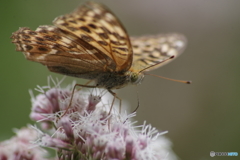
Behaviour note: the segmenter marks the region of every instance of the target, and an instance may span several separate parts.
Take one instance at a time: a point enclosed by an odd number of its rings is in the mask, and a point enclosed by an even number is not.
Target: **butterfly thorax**
[[[139,73],[128,71],[129,72],[121,73],[112,73],[112,72],[100,74],[95,80],[96,82],[96,86],[100,88],[113,89],[118,89],[130,84],[134,84],[136,85],[140,84],[144,77],[145,76],[141,73]]]

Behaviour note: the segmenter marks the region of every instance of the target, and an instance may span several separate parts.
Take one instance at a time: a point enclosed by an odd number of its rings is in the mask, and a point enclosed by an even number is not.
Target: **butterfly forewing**
[[[183,35],[179,34],[159,34],[161,35],[151,36],[131,37],[131,41],[133,48],[134,55],[133,58],[133,64],[131,68],[131,70],[136,72],[139,71],[143,70],[148,67],[152,66],[145,71],[147,71],[158,68],[159,67],[171,61],[172,61],[172,59],[164,62],[163,61],[173,56],[176,57],[180,55],[183,51],[186,45],[186,39]],[[156,65],[154,65],[158,63],[160,64]]]
[[[106,67],[111,71],[122,71],[122,72],[126,71],[130,68],[132,61],[132,48],[127,34],[124,28],[113,14],[112,12],[102,5],[92,2],[88,2],[70,14],[58,17],[54,21],[54,25],[66,32],[68,32],[75,36],[74,41],[80,45],[85,46],[84,42],[93,48],[87,48],[88,52],[93,52],[93,53],[97,52],[103,54],[102,56],[106,58],[107,63],[105,61],[104,64],[109,64],[114,62],[115,66],[109,65]]]
[[[94,55],[88,53],[86,49],[81,47],[73,41],[72,42],[68,34],[64,33],[55,26],[40,26],[34,32],[28,28],[21,28],[16,32],[12,35],[13,41],[16,45],[18,51],[22,51],[27,59],[33,61],[41,63],[47,66],[49,69],[51,71],[67,75],[78,77],[85,77],[84,73],[88,75],[92,73],[99,72],[98,73],[103,71],[104,62],[106,63],[105,59],[100,57],[96,60],[92,58]]]
[[[132,61],[132,48],[127,33],[116,17],[104,6],[93,2],[89,2],[80,7],[70,14],[58,17],[54,21],[54,26],[41,26],[36,29],[36,31],[33,31],[28,28],[21,28],[12,35],[13,43],[15,43],[18,51],[24,52],[26,59],[41,63],[47,66],[50,71],[72,76],[90,79],[96,78],[99,74],[107,72],[125,72],[131,67]]]

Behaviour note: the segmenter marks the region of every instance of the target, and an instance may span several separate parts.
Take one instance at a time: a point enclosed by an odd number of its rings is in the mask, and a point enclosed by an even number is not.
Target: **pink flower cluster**
[[[0,160],[47,160],[43,157],[47,156],[47,152],[41,148],[37,146],[31,146],[30,141],[32,141],[36,140],[37,136],[37,131],[32,128],[28,126],[29,127],[25,127],[19,130],[15,130],[16,134],[16,136],[11,138],[11,139],[4,141],[0,143]]]
[[[32,96],[32,111],[30,115],[31,119],[37,122],[41,127],[39,128],[33,127],[38,134],[38,136],[34,133],[34,150],[40,147],[46,147],[53,148],[57,154],[55,159],[64,160],[146,160],[172,160],[176,159],[170,147],[170,143],[162,134],[158,133],[156,129],[151,127],[150,125],[134,126],[134,122],[131,122],[131,118],[135,116],[135,113],[127,115],[127,113],[120,114],[114,110],[110,113],[108,112],[112,106],[108,104],[103,104],[103,98],[109,98],[106,96],[93,95],[83,91],[78,91],[74,93],[70,108],[68,109],[70,103],[72,87],[68,87],[64,89],[57,87],[52,88],[48,87],[49,89],[45,91],[42,87],[41,92],[37,97]],[[28,152],[33,154],[32,157],[43,157],[44,160],[44,156],[34,152]],[[28,160],[38,160],[35,158],[25,158]],[[5,155],[0,152],[0,156]],[[27,146],[31,146],[29,142]],[[2,143],[0,147],[4,144]]]

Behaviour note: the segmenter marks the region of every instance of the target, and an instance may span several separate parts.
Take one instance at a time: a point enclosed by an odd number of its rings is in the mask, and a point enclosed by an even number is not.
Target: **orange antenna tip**
[[[191,84],[193,82],[191,81],[187,81],[186,84]]]

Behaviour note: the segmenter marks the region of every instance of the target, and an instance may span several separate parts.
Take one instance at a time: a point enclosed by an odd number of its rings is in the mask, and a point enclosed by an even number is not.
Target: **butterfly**
[[[106,89],[111,93],[116,96],[112,89],[118,89],[130,84],[140,84],[144,77],[145,72],[159,67],[169,62],[182,53],[186,45],[186,39],[183,35],[174,33],[134,37],[129,37],[126,30],[116,16],[105,6],[101,4],[93,2],[87,2],[71,13],[56,18],[51,26],[47,25],[40,26],[34,31],[26,27],[21,28],[12,34],[12,41],[16,46],[16,50],[23,52],[26,58],[31,61],[38,62],[46,66],[50,71],[70,76],[92,80],[96,83],[92,86],[86,86],[92,88],[97,87]]]

